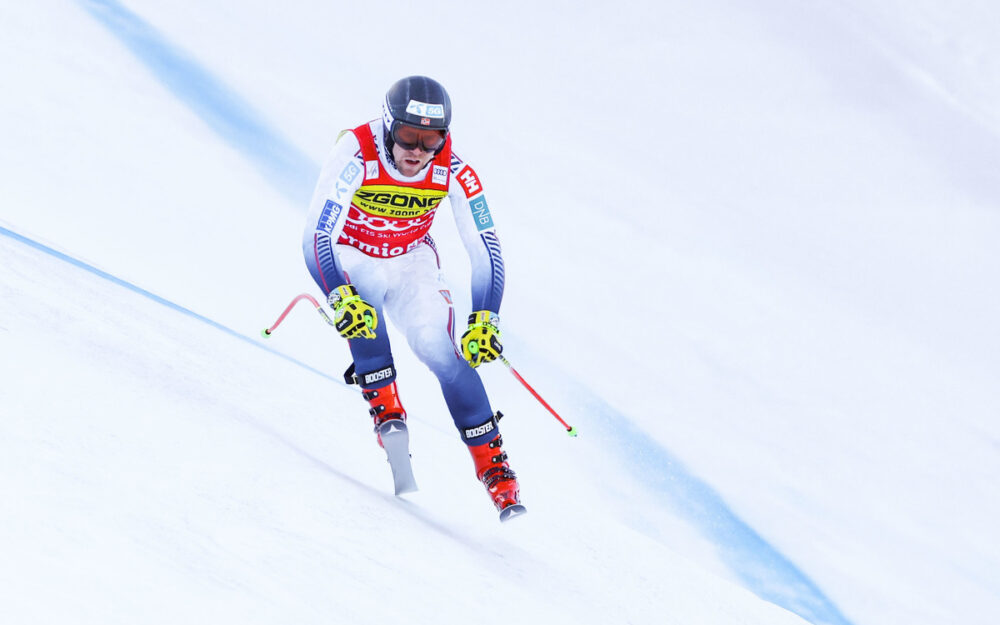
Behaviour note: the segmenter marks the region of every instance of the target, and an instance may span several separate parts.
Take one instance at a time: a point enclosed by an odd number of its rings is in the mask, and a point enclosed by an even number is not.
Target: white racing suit
[[[343,133],[326,161],[312,199],[303,242],[304,257],[311,274],[325,295],[349,281],[358,289],[359,295],[376,309],[380,320],[375,339],[356,338],[349,341],[359,383],[363,388],[380,387],[394,381],[396,373],[384,321],[386,312],[394,325],[402,331],[415,354],[437,376],[453,421],[467,444],[473,447],[495,438],[493,412],[478,373],[465,361],[455,343],[455,321],[451,295],[441,277],[438,256],[428,232],[442,198],[449,197],[457,227],[472,263],[472,310],[499,311],[504,285],[504,269],[500,246],[482,186],[474,170],[451,152],[451,136],[440,153],[414,177],[405,178],[385,156],[380,119]]]

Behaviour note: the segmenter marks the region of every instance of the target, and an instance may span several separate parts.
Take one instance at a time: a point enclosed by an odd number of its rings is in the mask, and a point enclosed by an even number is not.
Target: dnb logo
[[[322,230],[328,234],[332,234],[337,220],[342,211],[342,206],[328,199],[321,213],[318,223],[318,229]]]
[[[493,228],[494,224],[489,210],[485,195],[482,195],[470,201],[470,206],[477,224],[478,231],[483,231]]]

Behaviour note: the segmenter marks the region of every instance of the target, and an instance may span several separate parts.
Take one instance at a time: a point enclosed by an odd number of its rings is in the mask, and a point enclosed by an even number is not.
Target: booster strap
[[[462,438],[466,443],[475,438],[488,434],[497,430],[498,426],[498,421],[502,414],[498,412],[496,416],[491,416],[490,419],[479,425],[468,428],[463,428],[461,431]]]
[[[356,366],[353,361],[343,375],[346,384],[351,385],[359,385],[363,389],[380,388],[394,381],[396,377],[396,371],[392,363],[386,367],[371,372],[360,374],[356,374]]]
[[[393,364],[389,364],[388,366],[369,372],[354,375],[355,382],[364,390],[383,387],[395,381],[396,375],[396,371]]]

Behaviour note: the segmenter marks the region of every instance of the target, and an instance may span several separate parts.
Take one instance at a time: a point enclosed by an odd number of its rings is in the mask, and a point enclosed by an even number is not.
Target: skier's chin
[[[398,161],[400,172],[406,176],[412,176],[418,173],[422,169],[424,164],[420,159],[412,158],[405,158],[400,161]]]
[[[418,150],[404,150],[397,144],[393,149],[393,155],[397,168],[401,174],[408,177],[415,175],[424,168],[433,156]]]

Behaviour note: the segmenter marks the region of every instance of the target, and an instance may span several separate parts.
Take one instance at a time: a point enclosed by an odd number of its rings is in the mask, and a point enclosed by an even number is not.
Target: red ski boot
[[[382,437],[383,424],[392,420],[400,420],[405,423],[406,419],[406,413],[399,400],[397,393],[396,383],[394,381],[388,385],[374,389],[363,389],[362,395],[369,403],[371,407],[369,413],[373,418],[379,446],[384,448]]]
[[[418,490],[413,474],[408,446],[408,430],[406,424],[406,413],[399,401],[395,381],[383,387],[363,390],[363,397],[371,404],[370,413],[373,418],[378,443],[385,451],[393,476],[395,494],[397,495]]]
[[[507,454],[502,449],[502,436],[498,436],[488,443],[469,447],[474,461],[477,478],[486,486],[488,493],[496,507],[500,512],[500,520],[503,521],[526,512],[526,508],[520,504],[519,493],[519,487],[515,473],[511,470],[507,461]]]

